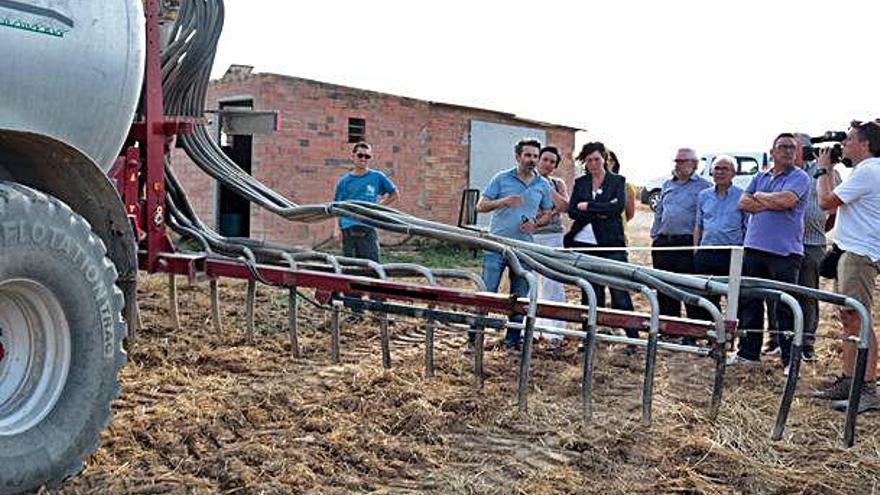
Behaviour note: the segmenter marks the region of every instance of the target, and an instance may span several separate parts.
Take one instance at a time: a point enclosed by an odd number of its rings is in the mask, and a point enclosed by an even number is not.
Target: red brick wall
[[[238,81],[214,81],[209,90],[207,108],[216,109],[218,100],[239,96],[253,98],[255,110],[280,110],[283,127],[274,134],[254,137],[252,175],[299,205],[330,202],[336,181],[351,167],[348,118],[366,119],[366,139],[373,147],[373,167],[387,174],[400,189],[401,200],[395,207],[414,215],[451,224],[457,222],[461,191],[468,186],[469,137],[470,119],[513,125],[530,125],[497,113],[446,105],[270,74],[257,74]],[[251,216],[251,237],[302,246],[317,244],[331,235],[333,223],[295,224],[252,205]],[[214,183],[177,152],[174,166],[189,194],[197,212],[209,225],[214,225]],[[562,128],[546,128],[548,142],[559,147],[565,155],[558,173],[571,184],[574,169],[571,155],[574,145],[574,130]]]

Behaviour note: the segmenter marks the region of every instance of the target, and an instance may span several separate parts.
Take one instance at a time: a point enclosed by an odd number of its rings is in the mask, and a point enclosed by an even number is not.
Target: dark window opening
[[[221,235],[229,237],[250,237],[250,202],[220,183],[218,188],[217,201],[217,220],[218,230]],[[236,135],[226,134],[225,130],[221,129],[220,143],[223,152],[246,173],[252,174],[253,135]],[[222,102],[219,108],[238,107],[253,109],[253,100],[236,100],[238,101]]]
[[[366,123],[365,119],[355,118],[348,118],[348,143],[356,143],[365,141],[366,133]]]

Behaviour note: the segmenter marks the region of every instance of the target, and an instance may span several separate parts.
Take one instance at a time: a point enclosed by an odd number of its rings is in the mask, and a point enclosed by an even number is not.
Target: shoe
[[[683,337],[681,340],[681,345],[688,346],[696,346],[697,344],[696,338],[692,337]]]
[[[852,377],[838,376],[832,383],[824,388],[825,389],[815,391],[812,395],[812,398],[824,400],[843,400],[848,398],[850,389],[852,384]]]
[[[862,390],[857,413],[860,414],[867,411],[880,409],[880,395],[877,394],[875,383],[865,383],[863,390]],[[836,411],[844,412],[847,410],[849,402],[848,399],[834,401],[832,404],[832,409]]]
[[[475,344],[472,342],[467,342],[465,347],[463,353],[467,356],[473,355],[475,352]]]
[[[753,360],[747,359],[742,357],[737,354],[733,354],[727,357],[726,364],[728,366],[734,366],[747,367],[754,366],[760,364],[760,360]]]
[[[817,358],[813,349],[804,349],[802,355],[802,361],[807,362],[814,362],[818,359]]]
[[[763,354],[769,356],[773,356],[781,354],[781,348],[777,345],[773,346],[772,348],[768,346],[768,348],[764,350]]]
[[[512,342],[504,340],[502,344],[502,348],[507,351],[512,352],[517,352],[521,351],[521,342]]]
[[[634,345],[627,345],[623,350],[623,354],[626,356],[632,356],[636,354],[637,352],[637,347]]]

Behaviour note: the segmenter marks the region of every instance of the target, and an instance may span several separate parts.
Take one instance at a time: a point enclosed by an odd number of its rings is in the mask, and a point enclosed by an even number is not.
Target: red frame
[[[158,0],[147,0],[146,5],[146,61],[143,98],[143,120],[133,124],[125,147],[110,174],[115,181],[140,245],[139,268],[148,272],[186,275],[193,282],[220,277],[254,280],[251,269],[239,260],[208,258],[204,255],[176,253],[165,231],[165,197],[164,176],[165,158],[176,135],[192,132],[193,119],[168,118],[164,115],[161,70],[161,56]],[[304,270],[293,270],[273,265],[260,265],[255,268],[263,280],[286,287],[307,287],[329,292],[374,295],[389,299],[457,306],[468,306],[479,312],[513,315],[526,313],[528,301],[500,294],[471,292],[443,287],[419,285],[347,275]],[[598,312],[598,324],[611,327],[648,329],[650,318],[642,314],[601,308]],[[663,333],[701,337],[714,328],[711,324],[694,320],[661,316],[660,329]],[[587,314],[584,306],[543,302],[538,305],[538,316],[576,322],[585,322]],[[736,322],[726,321],[730,336],[736,326]]]

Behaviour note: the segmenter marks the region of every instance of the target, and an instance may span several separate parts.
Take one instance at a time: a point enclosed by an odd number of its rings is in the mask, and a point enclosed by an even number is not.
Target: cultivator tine
[[[597,304],[595,291],[592,285],[585,281],[581,280],[578,285],[587,300],[588,308],[588,315],[586,320],[582,324],[582,328],[585,335],[583,341],[584,356],[582,378],[582,404],[584,420],[588,422],[592,420],[592,379],[593,357],[595,349],[596,337]]]
[[[387,314],[385,314],[379,320],[381,345],[382,363],[384,369],[390,369],[392,365],[391,360],[390,344],[389,325],[389,320]]]
[[[843,443],[845,447],[853,447],[855,439],[855,425],[864,382],[864,377],[867,365],[869,341],[872,331],[870,324],[870,308],[867,308],[858,301],[848,297],[845,301],[845,305],[858,314],[860,321],[860,331],[855,366],[852,383],[848,399],[848,405],[846,413],[846,419],[843,432]],[[846,345],[850,345],[847,341]]]
[[[246,303],[246,312],[247,338],[249,343],[253,343],[255,340],[255,311],[256,289],[256,281],[250,279],[247,286]]]
[[[340,315],[343,302],[334,300],[332,304],[331,321],[331,361],[335,364],[340,364]]]
[[[526,271],[525,276],[529,285],[529,300],[528,313],[525,319],[524,331],[522,337],[522,347],[520,363],[520,368],[518,392],[518,409],[523,413],[528,412],[528,389],[530,377],[530,364],[533,347],[533,338],[537,307],[537,283],[534,274]]]
[[[292,287],[288,292],[288,330],[291,349],[291,354],[292,358],[297,359],[301,357],[300,348],[298,341],[298,298],[296,292],[296,288]]]
[[[435,375],[434,362],[434,329],[435,329],[433,321],[429,319],[426,323],[425,328],[425,344],[426,348],[425,355],[425,360],[426,376],[432,379]],[[435,306],[429,306],[429,309],[433,309]]]
[[[219,283],[217,279],[211,279],[209,283],[210,289],[211,308],[212,318],[212,324],[214,329],[214,333],[218,336],[222,334],[222,323],[220,313],[219,290]]]
[[[180,331],[180,322],[178,308],[178,295],[176,278],[174,274],[168,274],[169,294],[169,313],[172,328],[176,331]]]
[[[477,390],[482,390],[484,385],[485,378],[484,371],[484,327],[477,327],[472,331],[475,331],[474,342],[474,372]]]
[[[650,425],[652,421],[652,411],[653,389],[655,371],[656,355],[658,346],[659,334],[659,301],[655,290],[646,288],[641,291],[651,304],[651,315],[650,324],[646,349],[646,360],[642,399],[642,415],[641,420],[644,425]]]
[[[288,291],[288,331],[292,358],[297,359],[301,357],[298,339],[298,309],[297,286],[291,286]],[[282,253],[281,257],[287,261],[291,270],[297,270],[297,266],[296,262],[290,253]]]
[[[801,310],[799,302],[791,295],[784,293],[780,293],[780,297],[776,304],[784,303],[788,305],[793,313],[794,325],[794,336],[789,359],[789,372],[778,411],[776,421],[771,434],[771,440],[777,440],[781,439],[796,389],[798,378],[799,367],[802,354],[803,334],[803,314]]]

